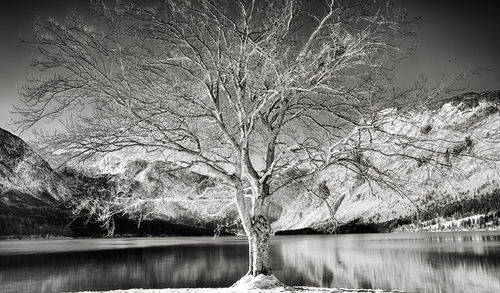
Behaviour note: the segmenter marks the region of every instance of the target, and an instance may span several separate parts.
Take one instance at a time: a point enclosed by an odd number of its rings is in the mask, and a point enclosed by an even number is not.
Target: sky
[[[468,69],[488,68],[481,76],[476,76],[470,79],[470,90],[480,91],[500,88],[500,19],[495,1],[487,0],[466,1],[448,0],[401,0],[411,16],[421,16],[422,20],[414,27],[418,34],[412,41],[417,47],[417,51],[396,68],[396,83],[403,86],[410,84],[421,74],[425,74],[431,84],[436,84],[445,76],[449,77]],[[36,17],[43,19],[50,17],[62,18],[74,9],[88,12],[89,0],[49,0],[39,1],[17,0],[2,1],[0,8],[0,127],[18,134],[12,124],[13,105],[19,103],[19,90],[28,76],[34,76],[34,72],[29,66],[30,59],[36,55],[36,48],[20,42],[20,38],[29,39],[33,37],[33,23]],[[20,136],[28,139],[32,135],[28,130]],[[322,0],[310,0],[313,2]]]

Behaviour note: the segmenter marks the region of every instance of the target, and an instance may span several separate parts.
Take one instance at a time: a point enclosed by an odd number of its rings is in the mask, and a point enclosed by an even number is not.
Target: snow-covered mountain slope
[[[405,114],[397,119],[392,119],[380,126],[393,133],[402,133],[419,141],[417,145],[435,150],[429,154],[414,147],[405,149],[404,145],[397,146],[384,144],[384,137],[373,137],[374,143],[381,151],[389,151],[398,146],[398,152],[407,152],[420,160],[402,160],[398,157],[391,158],[368,152],[363,155],[381,169],[390,171],[401,176],[400,186],[405,190],[403,195],[362,180],[340,168],[332,168],[323,173],[317,180],[326,182],[333,196],[328,202],[333,203],[339,196],[346,195],[335,218],[340,222],[346,223],[359,218],[369,222],[380,222],[415,213],[417,206],[423,209],[433,203],[444,203],[470,197],[499,187],[500,166],[496,159],[500,158],[500,117],[499,113],[500,91],[469,93],[443,101],[427,110]],[[134,149],[107,154],[79,165],[78,169],[94,174],[114,174],[119,190],[125,193],[133,193],[147,199],[146,209],[149,216],[187,221],[210,221],[215,217],[222,223],[233,224],[237,218],[235,207],[230,205],[231,190],[216,180],[184,170],[176,170],[176,164],[168,162],[168,158],[142,150]],[[272,226],[274,231],[307,228],[323,228],[330,219],[329,211],[323,200],[307,192],[299,186],[291,186],[275,194],[271,210]],[[433,166],[436,162],[443,165],[439,168]]]
[[[220,181],[188,170],[172,162],[162,160],[160,156],[154,157],[137,149],[107,154],[98,158],[94,158],[76,166],[75,176],[83,179],[78,181],[86,185],[86,190],[82,196],[94,195],[87,190],[95,189],[94,179],[104,175],[106,183],[100,187],[108,189],[104,197],[115,204],[114,210],[122,211],[131,218],[138,220],[150,220],[157,219],[166,220],[171,223],[199,226],[212,226],[223,225],[225,230],[240,231],[236,224],[237,212],[232,203],[233,195],[231,189]]]
[[[63,179],[55,172],[45,160],[41,157],[26,143],[20,138],[5,130],[0,128],[0,199],[3,203],[8,205],[12,200],[29,201],[39,201],[48,204],[55,204],[65,199],[68,195],[68,190]]]
[[[219,181],[184,169],[173,163],[157,160],[152,161],[137,159],[128,162],[124,167],[119,167],[122,172],[114,174],[117,187],[117,191],[134,197],[143,199],[142,209],[153,218],[158,217],[186,224],[195,224],[211,222],[223,223],[229,225],[237,218],[236,211],[232,204],[231,190]]]
[[[500,141],[499,137],[500,127],[500,91],[495,92],[473,93],[461,95],[425,111],[412,113],[383,126],[394,132],[404,133],[408,136],[422,140],[427,147],[437,150],[431,158],[422,156],[422,161],[410,160],[392,159],[374,154],[367,155],[374,165],[401,175],[402,185],[405,190],[404,195],[399,195],[393,190],[381,189],[375,184],[357,180],[354,175],[347,173],[343,170],[334,169],[322,174],[322,180],[327,180],[329,188],[338,196],[343,194],[347,195],[340,207],[336,217],[343,224],[359,218],[369,222],[380,222],[412,214],[417,211],[417,206],[423,209],[434,203],[446,204],[448,202],[472,197],[477,194],[485,193],[499,187],[500,171]],[[286,204],[280,219],[274,224],[275,230],[298,229],[308,227],[321,227],[329,217],[328,210],[319,198],[313,198],[301,193],[291,206]],[[407,151],[413,156],[429,154],[414,148]],[[448,166],[436,168],[430,163],[430,159]],[[390,146],[381,145],[381,149],[389,150]]]

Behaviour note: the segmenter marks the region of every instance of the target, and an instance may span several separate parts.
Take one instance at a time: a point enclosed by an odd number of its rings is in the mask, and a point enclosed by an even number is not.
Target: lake
[[[273,238],[271,248],[274,272],[279,279],[290,285],[300,285],[345,288],[366,288],[397,289],[412,292],[500,292],[500,231],[488,232],[454,232],[332,235],[280,236]],[[0,240],[0,292],[49,292],[138,288],[195,287],[216,287],[229,286],[239,279],[247,270],[247,248],[246,237],[223,237],[215,239],[206,237],[184,237],[178,238],[69,239],[53,240]]]

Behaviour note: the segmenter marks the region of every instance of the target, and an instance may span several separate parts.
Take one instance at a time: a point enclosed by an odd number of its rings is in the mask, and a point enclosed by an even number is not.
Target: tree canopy
[[[235,189],[236,200],[247,234],[266,235],[269,229],[265,214],[267,197],[289,184],[299,181],[309,184],[313,176],[328,168],[341,168],[382,187],[403,192],[399,174],[379,166],[370,158],[374,156],[421,162],[425,154],[439,153],[445,155],[444,142],[427,141],[392,126],[395,121],[403,121],[410,111],[424,107],[449,85],[430,90],[422,78],[410,89],[400,89],[392,83],[392,70],[413,48],[403,47],[406,38],[414,35],[408,28],[410,23],[404,10],[391,2],[371,1],[325,1],[318,5],[294,0],[278,1],[235,0],[231,1],[198,0],[194,1],[152,1],[144,5],[134,1],[120,1],[110,6],[101,1],[92,1],[97,23],[74,12],[62,23],[53,19],[36,22],[36,43],[40,54],[32,63],[43,72],[41,78],[33,80],[23,88],[24,106],[18,108],[21,129],[27,129],[42,120],[64,117],[66,130],[50,136],[50,143],[60,148],[72,149],[76,158],[83,159],[93,155],[137,146],[159,151],[186,168],[216,177]],[[427,156],[426,164],[445,167],[446,162]],[[254,273],[267,273],[266,256]],[[329,196],[328,186],[322,184],[318,196]]]

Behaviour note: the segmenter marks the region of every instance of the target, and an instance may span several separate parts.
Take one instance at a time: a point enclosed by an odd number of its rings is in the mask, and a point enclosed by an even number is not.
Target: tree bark
[[[259,215],[254,218],[252,222],[250,234],[247,236],[249,240],[249,249],[250,261],[251,259],[249,274],[256,276],[260,274],[269,275],[271,274],[271,267],[269,251],[270,245],[270,239],[271,227],[268,220],[266,216],[262,215]]]
[[[267,215],[267,204],[262,204],[268,200],[257,200],[261,203],[253,210],[253,216],[251,216],[249,202],[246,202],[243,193],[242,189],[237,188],[236,201],[238,209],[248,241],[249,251],[249,266],[247,275],[251,275],[256,276],[260,274],[269,275],[271,274],[271,267],[269,250],[270,242],[271,227]]]
[[[269,251],[270,241],[271,227],[267,216],[269,204],[269,188],[267,181],[259,182],[259,177],[253,166],[249,155],[248,144],[244,143],[241,150],[241,164],[239,169],[240,181],[236,183],[237,187],[236,201],[239,213],[248,239],[249,249],[249,269],[246,275],[251,275],[256,276],[260,274],[271,275],[271,268]],[[252,193],[251,198],[251,202],[247,202],[244,195],[243,184],[241,180],[243,173],[248,181]]]

